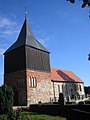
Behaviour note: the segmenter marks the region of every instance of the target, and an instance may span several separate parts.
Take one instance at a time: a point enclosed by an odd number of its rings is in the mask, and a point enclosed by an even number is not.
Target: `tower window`
[[[29,86],[33,88],[37,87],[37,81],[36,77],[29,77]]]

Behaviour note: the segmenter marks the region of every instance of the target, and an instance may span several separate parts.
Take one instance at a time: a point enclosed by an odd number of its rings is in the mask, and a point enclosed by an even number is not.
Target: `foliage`
[[[80,0],[78,1],[82,1],[82,5],[81,6],[82,8],[86,7],[86,5],[90,7],[90,0]],[[73,4],[77,1],[75,0],[66,0]]]
[[[90,97],[88,99],[90,102]]]
[[[13,92],[12,88],[5,84],[1,86],[0,89],[0,115],[2,113],[6,113],[12,110],[13,102]]]
[[[52,116],[43,114],[39,114],[30,112],[21,112],[20,117],[21,117],[20,120],[28,120],[28,118],[31,118],[31,120],[65,120],[67,119],[60,116]],[[2,116],[1,114],[0,119],[0,120],[8,120],[6,116],[8,115],[4,115]],[[17,119],[13,119],[11,120],[15,120]],[[15,114],[15,113],[16,112],[12,113]],[[17,120],[19,120],[18,118]],[[3,119],[1,119],[1,118],[2,118]],[[9,118],[9,120],[10,120],[10,119]]]
[[[7,120],[21,120],[21,110],[18,109],[17,111],[13,112],[14,111],[9,111],[7,115]]]
[[[0,115],[0,120],[7,120],[7,116],[4,114],[2,115]]]
[[[85,104],[90,104],[90,96],[86,101],[85,99]]]
[[[90,53],[88,56],[88,60],[90,61]]]

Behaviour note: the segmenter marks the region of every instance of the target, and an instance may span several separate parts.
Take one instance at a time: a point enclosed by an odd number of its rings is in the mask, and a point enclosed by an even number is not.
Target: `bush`
[[[86,100],[85,103],[86,104],[90,104],[90,101]]]
[[[21,120],[21,109],[18,109],[18,110],[14,112],[12,111],[8,112],[7,116],[7,120]]]
[[[12,110],[13,102],[13,94],[14,96],[12,88],[5,84],[1,86],[0,89],[0,114],[7,113]]]
[[[86,103],[83,101],[78,102],[79,105],[84,105]]]
[[[75,105],[77,103],[75,102],[66,102],[66,105],[71,104],[71,105]]]

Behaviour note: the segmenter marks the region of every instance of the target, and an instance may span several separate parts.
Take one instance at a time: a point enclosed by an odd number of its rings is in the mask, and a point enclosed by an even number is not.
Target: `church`
[[[44,103],[49,102],[57,102],[59,97],[59,94],[62,93],[64,94],[64,97],[67,102],[69,97],[70,100],[75,99],[75,100],[79,99],[83,99],[85,95],[84,92],[84,82],[79,78],[72,72],[50,67],[50,55],[49,57],[50,52],[38,41],[34,35],[26,18],[25,18],[24,22],[18,37],[15,43],[5,51],[4,56],[4,83],[7,84],[13,88],[14,94],[14,105],[27,106],[28,106],[31,104],[36,104],[40,102]]]

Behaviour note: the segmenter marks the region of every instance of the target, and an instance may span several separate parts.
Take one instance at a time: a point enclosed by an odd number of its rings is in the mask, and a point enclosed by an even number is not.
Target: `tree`
[[[12,110],[13,102],[13,94],[14,96],[12,88],[5,84],[1,86],[0,89],[0,113],[7,113]]]
[[[90,61],[90,53],[88,56],[88,60]]]
[[[78,1],[82,1],[82,3],[81,7],[83,8],[87,6],[89,6],[90,8],[90,0],[80,0]],[[66,0],[73,4],[77,1],[75,0]]]

